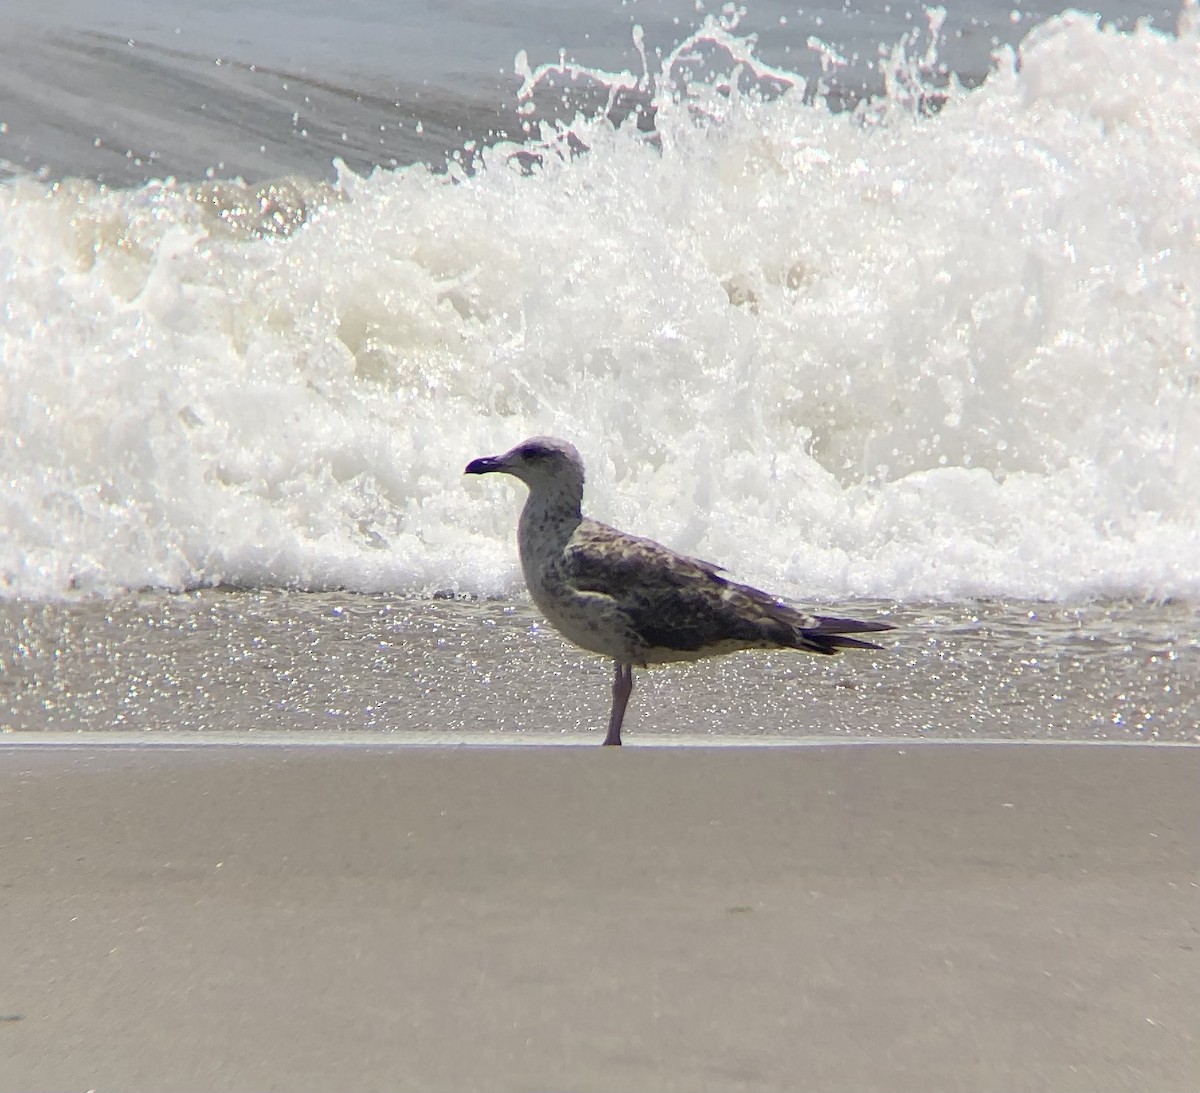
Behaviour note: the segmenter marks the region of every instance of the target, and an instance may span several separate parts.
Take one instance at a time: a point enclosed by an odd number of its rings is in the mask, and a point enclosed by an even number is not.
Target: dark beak
[[[464,474],[482,474],[499,471],[503,470],[502,458],[495,456],[488,456],[476,459],[469,463],[465,469]]]

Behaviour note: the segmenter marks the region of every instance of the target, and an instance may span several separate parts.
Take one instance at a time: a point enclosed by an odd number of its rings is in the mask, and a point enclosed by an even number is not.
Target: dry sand
[[[416,1089],[1195,1090],[1200,1087],[1200,748],[883,745],[796,749],[405,748],[0,749],[0,1088],[7,1090],[391,1090]]]

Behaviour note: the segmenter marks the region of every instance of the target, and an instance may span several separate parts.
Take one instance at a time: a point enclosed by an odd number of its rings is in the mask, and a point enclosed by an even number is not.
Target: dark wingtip
[[[888,623],[877,621],[867,621],[837,617],[815,616],[818,626],[805,629],[818,634],[835,634],[882,632],[890,631],[896,628]]]
[[[824,637],[816,639],[830,646],[828,651],[833,653],[841,649],[863,649],[881,651],[884,647],[875,643],[840,635],[834,635],[830,637]],[[883,629],[893,629],[891,626]]]
[[[882,622],[822,616],[816,616],[817,625],[804,628],[801,632],[807,646],[811,651],[831,655],[843,649],[883,650],[882,645],[848,636],[849,634],[880,633],[896,629],[892,625]]]

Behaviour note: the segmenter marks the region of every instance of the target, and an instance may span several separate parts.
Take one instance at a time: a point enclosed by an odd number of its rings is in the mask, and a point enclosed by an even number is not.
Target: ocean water
[[[95,741],[97,732],[116,743],[251,742],[598,743],[607,724],[611,664],[566,645],[524,600],[471,602],[337,592],[209,590],[183,594],[156,592],[78,603],[0,603],[0,740]],[[1193,607],[1178,602],[1153,609],[1128,601],[1065,605],[1001,602],[899,604],[867,600],[853,606],[866,616],[881,614],[896,625],[883,653],[825,658],[755,653],[638,673],[626,725],[626,741],[693,744],[893,741],[1200,742],[1200,669]]]
[[[591,514],[728,566],[738,576],[804,602],[837,602],[904,623],[891,655],[812,668],[744,658],[652,677],[671,697],[660,731],[721,723],[740,733],[1195,739],[1200,611],[1200,15],[1193,5],[1083,13],[979,6],[714,9],[661,3],[397,12],[393,6],[256,3],[191,7],[126,3],[103,9],[68,2],[10,21],[0,47],[0,346],[0,632],[6,647],[0,720],[7,729],[142,729],[175,727],[412,729],[430,719],[474,733],[483,721],[431,703],[442,668],[402,670],[451,643],[464,658],[499,613],[515,636],[486,674],[534,672],[546,722],[580,726],[602,718],[608,670],[557,645],[527,616],[512,539],[520,488],[461,476],[465,462],[541,432],[570,437],[586,457]],[[421,634],[424,653],[375,658],[401,696],[374,719],[385,677],[363,668],[350,692],[310,645],[240,658],[299,616],[383,611],[357,635],[370,647]],[[820,718],[779,677],[795,670],[828,698]],[[448,690],[462,712],[481,694],[469,672]],[[518,687],[494,724],[525,730]],[[309,677],[301,693],[270,667]]]
[[[872,0],[799,5],[781,0],[757,0],[743,7],[702,0],[523,0],[518,5],[449,0],[431,6],[396,0],[358,0],[336,6],[324,0],[212,0],[202,5],[174,0],[54,0],[0,8],[0,172],[100,179],[114,185],[133,185],[164,178],[240,177],[255,183],[294,174],[333,181],[337,157],[358,173],[421,162],[441,164],[470,140],[494,141],[497,133],[523,134],[515,74],[520,53],[534,66],[563,60],[602,78],[574,80],[569,102],[604,103],[608,73],[635,80],[646,72],[642,50],[654,68],[713,17],[756,45],[757,55],[815,91],[818,79],[835,99],[883,90],[884,77],[878,62],[908,36],[924,58],[929,14],[921,5]],[[974,85],[990,72],[995,49],[1016,44],[1061,7],[1025,2],[1001,6],[981,0],[958,0],[945,7],[934,65]],[[1177,29],[1180,0],[1100,0],[1095,12],[1116,28],[1131,30],[1140,20],[1167,33]],[[686,80],[703,84],[710,75],[702,47],[687,64]],[[541,98],[540,107],[557,114],[561,88]]]

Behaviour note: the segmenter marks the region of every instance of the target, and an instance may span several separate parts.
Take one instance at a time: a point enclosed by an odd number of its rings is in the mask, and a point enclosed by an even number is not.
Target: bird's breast
[[[643,663],[643,646],[633,631],[627,618],[613,599],[601,593],[577,590],[566,576],[560,551],[558,557],[522,558],[527,587],[534,603],[553,627],[568,640],[584,649],[627,663]]]

